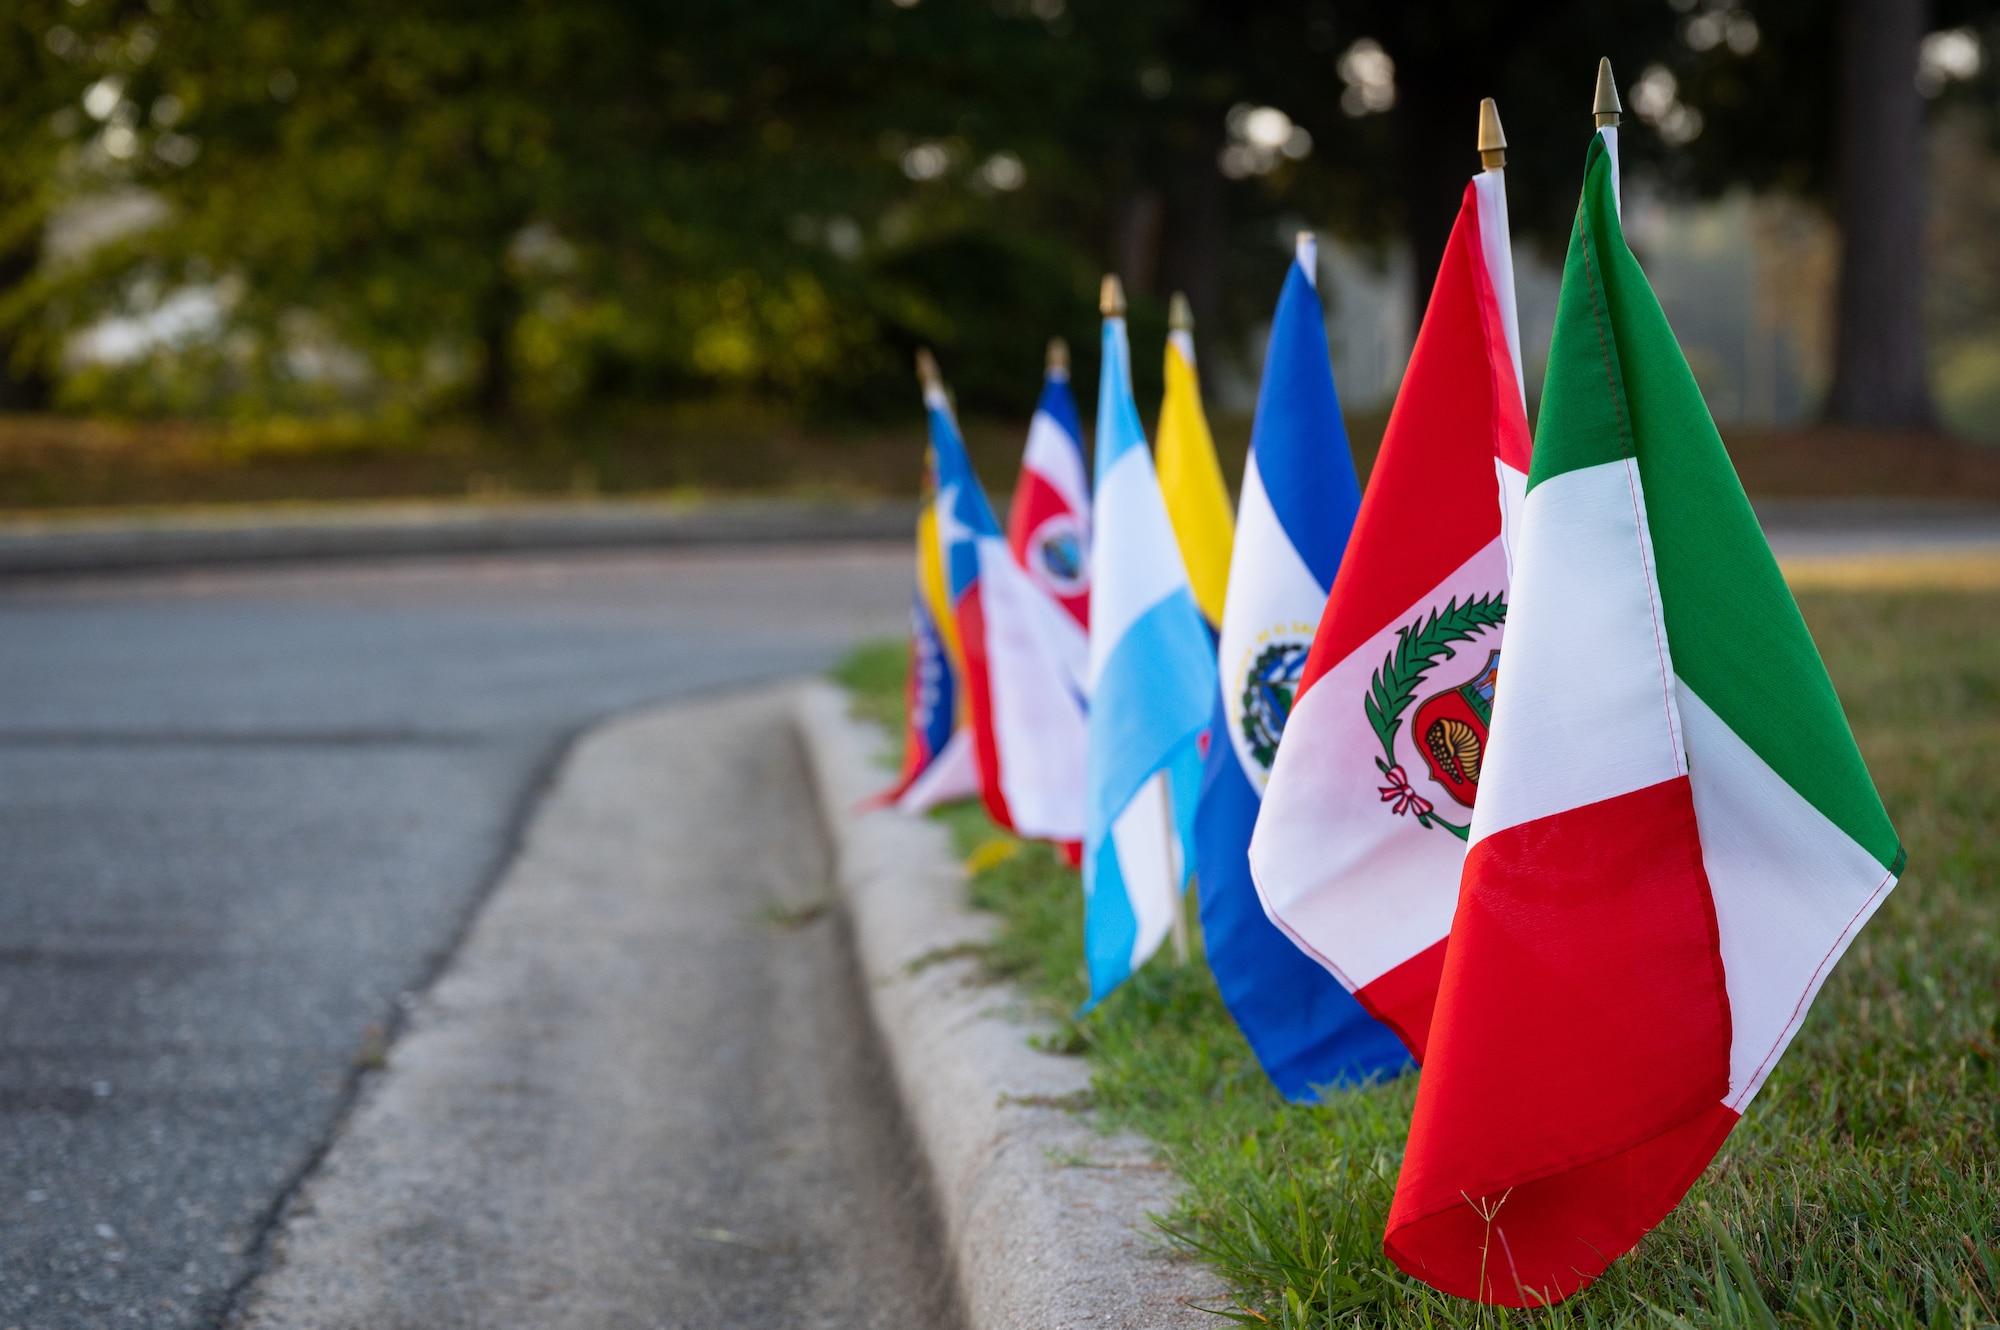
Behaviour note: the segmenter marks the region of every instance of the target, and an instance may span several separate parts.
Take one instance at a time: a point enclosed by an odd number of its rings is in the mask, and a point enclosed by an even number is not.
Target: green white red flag
[[[1506,646],[1412,1127],[1384,1246],[1400,1268],[1449,1293],[1514,1306],[1554,1302],[1586,1286],[1679,1203],[1765,1080],[1837,959],[1894,886],[1905,859],[1809,634],[1773,559],[1682,354],[1619,225],[1614,145],[1593,139],[1569,253],[1514,556]]]

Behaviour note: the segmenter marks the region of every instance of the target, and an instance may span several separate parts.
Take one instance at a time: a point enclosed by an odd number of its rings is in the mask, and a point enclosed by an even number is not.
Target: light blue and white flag
[[[1274,315],[1242,488],[1218,651],[1217,739],[1209,751],[1195,837],[1206,954],[1222,997],[1274,1084],[1292,1100],[1315,1100],[1320,1087],[1394,1074],[1409,1063],[1400,1038],[1364,1011],[1352,994],[1268,920],[1250,873],[1248,851],[1268,777],[1305,662],[1360,504],[1360,492],[1332,376],[1322,308],[1315,289],[1316,249],[1311,233],[1302,233]]]
[[[1084,865],[1086,944],[1093,1006],[1131,974],[1171,932],[1193,861],[1193,825],[1201,781],[1204,738],[1211,722],[1217,681],[1212,641],[1192,593],[1133,398],[1122,296],[1108,277],[1097,423],[1089,657],[1090,701]]]

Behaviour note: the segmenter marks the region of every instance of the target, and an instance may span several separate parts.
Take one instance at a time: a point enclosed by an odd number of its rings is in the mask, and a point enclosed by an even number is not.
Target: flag
[[[1249,855],[1256,884],[1273,918],[1421,1059],[1453,914],[1497,676],[1509,585],[1502,510],[1525,490],[1530,445],[1520,381],[1503,173],[1495,168],[1468,184],[1347,550],[1305,662],[1284,744],[1274,763]]]
[[[904,757],[897,782],[867,802],[873,808],[893,803],[904,813],[919,814],[946,802],[977,795],[980,791],[973,742],[966,715],[963,660],[947,590],[938,533],[936,496],[937,450],[926,447],[924,498],[918,516],[910,648],[905,693]]]
[[[1670,1211],[1707,1164],[1796,1032],[1827,973],[1895,884],[1905,860],[1829,681],[1665,318],[1620,230],[1612,146],[1594,138],[1565,268],[1516,553],[1507,653],[1411,1130],[1384,1245],[1401,1268],[1451,1293],[1515,1306],[1554,1300],[1583,1288]]]
[[[1158,481],[1172,526],[1185,562],[1192,593],[1211,631],[1219,627],[1223,614],[1234,533],[1229,498],[1201,402],[1192,335],[1192,315],[1185,297],[1176,293],[1171,305],[1170,330],[1165,355],[1165,390],[1158,422]]]
[[[1271,766],[1292,707],[1292,697],[1361,498],[1333,381],[1322,310],[1314,285],[1316,250],[1311,233],[1302,233],[1274,315],[1244,476],[1220,637],[1218,669],[1222,683],[1196,824],[1198,890],[1207,959],[1226,1005],[1275,1085],[1292,1100],[1313,1100],[1321,1087],[1400,1073],[1409,1057],[1396,1036],[1366,1013],[1344,987],[1267,919],[1249,872],[1248,849]]]
[[[982,797],[995,822],[1026,837],[1061,841],[1079,840],[1083,832],[1085,719],[1082,683],[1088,645],[1080,625],[1033,583],[1008,546],[966,450],[934,363],[925,352],[920,359],[932,449],[937,460],[935,508],[945,590],[964,663],[969,721]]]
[[[1211,719],[1216,683],[1214,647],[1188,582],[1133,399],[1123,304],[1113,278],[1107,278],[1096,440],[1093,575],[1089,654],[1088,800],[1084,842],[1085,936],[1092,1005],[1109,993],[1147,958],[1172,929],[1193,858],[1192,832],[1202,773],[1201,745]]]
[[[1015,556],[1038,585],[1059,603],[1080,627],[1087,628],[1089,599],[1089,487],[1080,422],[1070,389],[1067,344],[1059,338],[1050,341],[1042,393],[1031,422],[1019,477],[1010,506],[1007,537]]]

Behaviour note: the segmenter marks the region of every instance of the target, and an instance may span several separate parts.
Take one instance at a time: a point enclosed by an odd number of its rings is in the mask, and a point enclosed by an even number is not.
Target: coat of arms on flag
[[[1043,389],[1033,416],[1008,519],[1007,536],[1011,549],[1032,580],[1061,606],[1080,627],[1087,628],[1089,620],[1089,545],[1090,493],[1080,421],[1070,387],[1069,348],[1062,338],[1053,338],[1048,346]]]
[[[1616,192],[1614,127],[1592,141],[1560,295],[1534,455],[1519,515],[1504,686],[1496,692],[1457,903],[1435,989],[1425,1066],[1383,1246],[1400,1268],[1451,1294],[1514,1306],[1547,1305],[1585,1288],[1676,1206],[1731,1131],[1795,1034],[1834,964],[1896,884],[1904,857],[1814,646],[1658,302],[1624,239]],[[1441,703],[1439,720],[1466,715]]]
[[[1421,826],[1442,828],[1464,840],[1470,823],[1455,822],[1437,811],[1438,796],[1469,810],[1473,806],[1490,723],[1500,652],[1495,646],[1476,675],[1415,703],[1417,693],[1446,661],[1456,661],[1459,644],[1488,637],[1505,622],[1505,597],[1497,592],[1467,599],[1462,605],[1456,597],[1398,629],[1396,645],[1371,677],[1362,708],[1383,753],[1374,761],[1385,783],[1380,789],[1381,800],[1398,816],[1413,816]],[[1427,775],[1432,785],[1419,788],[1412,783],[1412,771]],[[1405,719],[1414,702],[1415,715]]]
[[[1257,888],[1272,919],[1422,1058],[1476,799],[1485,774],[1488,733],[1509,611],[1509,513],[1525,486],[1530,446],[1520,374],[1503,171],[1486,169],[1469,184],[1353,532],[1297,683],[1284,745],[1277,752],[1249,853]]]

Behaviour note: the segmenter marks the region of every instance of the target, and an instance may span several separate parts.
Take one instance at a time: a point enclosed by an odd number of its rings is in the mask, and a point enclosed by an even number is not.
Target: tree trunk
[[[1114,241],[1114,271],[1118,272],[1131,295],[1156,295],[1162,225],[1164,213],[1161,195],[1149,188],[1140,188],[1125,195],[1117,205]]]
[[[502,423],[511,415],[514,404],[514,367],[512,359],[512,337],[520,312],[519,296],[512,281],[503,274],[481,302],[478,332],[482,353],[482,360],[475,390],[475,405],[480,415],[490,423]]]
[[[46,409],[52,395],[52,385],[45,368],[20,354],[24,336],[15,330],[0,330],[0,411],[26,411]],[[40,230],[37,226],[28,232],[28,238],[0,257],[0,292],[8,292],[31,277],[40,261]]]
[[[1934,429],[1937,421],[1927,379],[1922,322],[1923,285],[1922,256],[1924,198],[1923,107],[1915,83],[1918,47],[1929,20],[1927,0],[1847,0],[1844,17],[1841,120],[1839,127],[1839,218],[1844,238],[1836,317],[1834,370],[1824,412],[1831,422],[1887,428]]]
[[[1223,256],[1227,234],[1227,201],[1217,159],[1223,140],[1219,112],[1203,121],[1205,131],[1177,174],[1177,188],[1169,214],[1162,272],[1169,288],[1182,290],[1188,297],[1198,328],[1220,329],[1223,312]]]
[[[1476,122],[1465,114],[1463,88],[1478,85],[1428,61],[1414,61],[1406,80],[1399,65],[1399,92],[1403,101],[1401,193],[1413,273],[1411,330],[1420,326],[1468,182],[1480,162],[1474,148]]]

